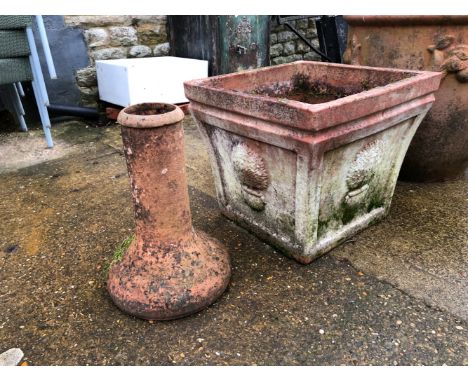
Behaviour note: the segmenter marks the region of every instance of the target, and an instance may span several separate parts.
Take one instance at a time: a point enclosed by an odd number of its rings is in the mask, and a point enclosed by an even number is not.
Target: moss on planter
[[[111,261],[107,263],[104,267],[104,276],[107,281],[107,279],[109,271],[112,267],[114,265],[122,260],[123,256],[129,247],[135,236],[131,235],[125,239],[118,245],[113,254]]]
[[[294,233],[295,229],[295,222],[294,217],[288,214],[280,214],[278,218],[278,222],[281,228],[285,231]]]
[[[372,210],[386,206],[384,192],[382,188],[378,187],[376,189],[370,190],[364,203],[352,206],[348,205],[343,199],[339,209],[332,214],[327,220],[318,220],[317,227],[317,237],[320,238],[329,230],[330,223],[335,222],[341,222],[343,226],[349,223],[358,216],[372,211]]]
[[[371,194],[369,203],[368,204],[367,208],[367,212],[369,212],[377,208],[385,207],[385,196],[383,195],[381,190],[377,191],[375,191]]]

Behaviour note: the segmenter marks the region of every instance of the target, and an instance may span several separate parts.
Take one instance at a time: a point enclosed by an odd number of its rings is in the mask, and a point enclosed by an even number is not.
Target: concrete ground
[[[54,125],[55,150],[46,150],[41,131],[0,134],[0,353],[10,348],[21,348],[28,363],[34,365],[418,365],[468,365],[467,284],[467,181],[432,184],[398,183],[390,215],[382,222],[370,228],[311,264],[304,266],[284,256],[219,214],[215,197],[207,153],[191,119],[185,119],[188,173],[194,225],[219,239],[230,251],[233,268],[232,280],[227,291],[214,305],[190,317],[170,322],[148,322],[125,315],[112,304],[105,289],[105,269],[116,246],[132,232],[133,224],[129,185],[118,130],[115,126],[96,128],[74,121]]]

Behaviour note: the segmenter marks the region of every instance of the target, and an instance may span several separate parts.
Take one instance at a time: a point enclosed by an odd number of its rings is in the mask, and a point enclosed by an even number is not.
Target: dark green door
[[[220,70],[220,74],[228,73],[261,67],[269,65],[269,16],[244,16],[219,16],[218,24],[219,32]]]

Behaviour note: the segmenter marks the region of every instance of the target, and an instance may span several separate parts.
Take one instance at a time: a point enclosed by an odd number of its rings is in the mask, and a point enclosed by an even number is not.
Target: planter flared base
[[[228,253],[220,243],[201,232],[196,232],[190,242],[177,245],[165,245],[157,246],[139,245],[136,241],[131,245],[121,261],[116,264],[110,269],[107,287],[112,300],[119,308],[127,313],[143,319],[152,320],[167,320],[180,318],[198,312],[212,303],[222,294],[227,287],[230,278],[231,270]]]

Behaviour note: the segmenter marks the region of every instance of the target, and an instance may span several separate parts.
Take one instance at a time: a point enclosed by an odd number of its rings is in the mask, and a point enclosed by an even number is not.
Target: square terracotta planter
[[[417,128],[434,101],[434,93],[438,88],[442,75],[438,73],[299,61],[293,63],[187,82],[184,84],[186,96],[191,102],[191,112],[197,121],[209,147],[219,203],[222,211],[225,215],[302,263],[308,263],[386,215],[389,209],[400,167],[410,142]]]

